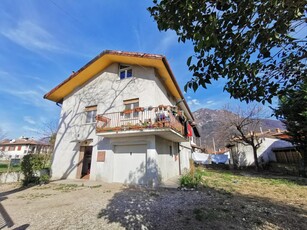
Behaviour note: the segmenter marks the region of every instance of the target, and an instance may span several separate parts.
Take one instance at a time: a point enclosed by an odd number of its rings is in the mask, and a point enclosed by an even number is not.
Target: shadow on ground
[[[25,224],[14,228],[14,223],[11,217],[1,202],[7,199],[8,199],[7,196],[15,193],[20,192],[24,190],[30,188],[28,187],[20,187],[7,191],[1,192],[0,195],[0,229],[2,229],[6,227],[8,228],[12,228],[14,230],[23,230],[27,229],[30,225],[29,224]]]
[[[151,190],[143,188],[128,188],[115,194],[107,206],[98,213],[97,218],[104,218],[110,223],[118,223],[126,229],[307,229],[307,211],[305,206],[301,205],[293,205],[276,202],[266,198],[262,198],[229,193],[208,188],[196,191],[184,191],[173,189],[163,189]]]

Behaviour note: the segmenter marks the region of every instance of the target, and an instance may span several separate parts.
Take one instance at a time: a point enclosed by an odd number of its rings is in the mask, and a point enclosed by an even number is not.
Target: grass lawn
[[[0,173],[2,173],[7,172],[8,168],[8,163],[4,162],[0,162]],[[9,171],[12,172],[17,172],[21,170],[21,169],[20,165],[16,166],[11,166]]]
[[[202,219],[207,219],[214,220],[212,227],[218,225],[219,221],[224,221],[225,226],[230,226],[235,227],[236,225],[244,228],[261,229],[306,229],[307,225],[307,179],[298,177],[269,174],[267,172],[261,173],[257,173],[253,171],[238,171],[205,169],[200,167],[198,169],[202,176],[202,180],[199,189],[205,191],[215,199],[208,206],[194,209],[195,218]],[[232,218],[238,222],[233,226],[231,221],[227,220]]]
[[[307,179],[303,178],[288,176],[284,176],[261,173],[257,173],[252,171],[240,171],[218,170],[212,170],[201,168],[198,169],[201,170],[202,178],[202,185],[205,187],[214,189],[220,191],[224,191],[225,193],[234,194],[249,195],[256,196],[264,198],[264,197],[280,201],[284,201],[286,199],[298,201],[300,200],[306,203],[307,191],[306,187],[307,185]]]

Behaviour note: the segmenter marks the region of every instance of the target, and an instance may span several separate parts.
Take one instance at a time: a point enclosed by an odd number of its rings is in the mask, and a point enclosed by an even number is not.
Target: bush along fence
[[[9,161],[4,161],[0,162],[0,183],[9,183],[22,181],[23,185],[27,186],[27,185],[31,183],[40,184],[47,183],[50,178],[50,155],[44,154],[45,155],[30,154],[23,157],[23,159],[12,159]]]
[[[49,172],[49,160],[43,155],[30,154],[25,156],[24,156],[22,161],[21,164],[21,170],[24,176],[23,183],[24,186],[26,186],[33,183],[36,184],[41,184],[48,183],[49,179],[50,179]]]

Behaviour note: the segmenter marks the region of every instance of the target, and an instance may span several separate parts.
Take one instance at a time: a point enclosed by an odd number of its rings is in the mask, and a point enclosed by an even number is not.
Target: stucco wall
[[[192,159],[192,151],[191,147],[190,142],[181,142],[179,147],[180,149],[180,160],[181,174],[182,174],[190,170],[190,159]]]
[[[4,156],[2,157],[7,159],[12,158],[23,158],[23,156],[27,154],[30,149],[33,148],[28,145],[22,145],[20,150],[16,150],[18,149],[18,146],[15,146],[15,150],[11,151],[8,150],[9,147],[7,146],[4,148],[7,150],[1,151],[0,158],[2,154]]]
[[[158,163],[160,171],[161,171],[162,181],[164,181],[175,176],[179,174],[179,168],[178,143],[172,142],[168,140],[163,139],[157,136],[156,141],[156,147],[158,155]]]
[[[289,147],[293,145],[289,142],[277,139],[269,138],[265,138],[257,151],[258,160],[260,163],[260,158],[262,158],[264,162],[275,161],[276,161],[276,158],[273,152],[272,153],[272,148]],[[254,160],[252,147],[250,146],[245,146],[242,144],[238,144],[238,145],[236,149],[237,154],[238,152],[239,166],[249,166],[254,164]]]
[[[74,91],[64,99],[62,107],[58,133],[56,139],[52,168],[52,176],[54,179],[61,178],[76,178],[77,169],[79,157],[80,143],[85,140],[91,139],[93,148],[90,180],[100,180],[112,182],[113,176],[113,165],[114,143],[120,141],[115,138],[109,139],[97,136],[95,132],[95,124],[85,124],[86,117],[85,106],[97,105],[97,114],[100,114],[123,111],[124,107],[123,101],[128,99],[139,98],[139,105],[143,107],[174,104],[174,99],[169,95],[164,87],[160,77],[156,76],[153,68],[137,66],[133,66],[133,77],[120,80],[118,74],[118,64],[112,64],[101,73],[94,77],[88,82]],[[147,151],[147,158],[157,159],[155,136],[150,137],[144,137],[150,146]],[[97,162],[97,150],[106,150],[106,158],[105,162]],[[135,136],[130,138],[125,138],[125,142],[132,142],[138,140]],[[166,165],[162,159],[161,164]],[[172,175],[172,173],[166,173],[166,175]],[[163,170],[167,167],[162,166]]]

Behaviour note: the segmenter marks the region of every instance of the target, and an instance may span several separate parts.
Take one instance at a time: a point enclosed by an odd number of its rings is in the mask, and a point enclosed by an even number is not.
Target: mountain
[[[197,122],[201,138],[202,145],[209,149],[213,149],[213,142],[215,142],[216,149],[220,148],[224,148],[227,143],[225,136],[226,131],[225,128],[225,116],[234,116],[234,113],[226,110],[214,110],[203,108],[193,112],[196,123]],[[276,129],[285,130],[283,123],[277,120],[269,119],[261,119],[261,123],[258,130],[253,130],[256,132],[261,132],[261,128],[263,132],[269,130],[275,131]]]

